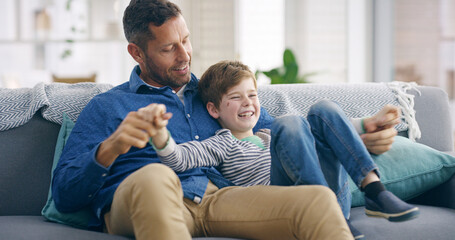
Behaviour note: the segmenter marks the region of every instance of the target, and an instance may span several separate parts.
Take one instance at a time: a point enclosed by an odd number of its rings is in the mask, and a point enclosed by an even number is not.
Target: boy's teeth
[[[240,117],[245,117],[254,115],[253,114],[253,112],[251,112],[247,113],[239,114]]]

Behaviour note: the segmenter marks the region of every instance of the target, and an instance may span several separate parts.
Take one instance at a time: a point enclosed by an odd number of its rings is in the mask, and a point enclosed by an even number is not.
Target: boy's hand
[[[361,135],[363,141],[369,151],[374,154],[381,154],[389,150],[394,142],[394,138],[397,134],[397,132],[394,128],[400,121],[401,113],[399,108],[395,106],[391,105],[386,105],[385,107],[372,117],[364,119],[364,126],[366,133]]]
[[[166,109],[165,105],[161,104],[157,104],[153,103],[143,108],[140,108],[137,112],[140,117],[146,121],[151,123],[153,127],[153,128],[148,131],[149,135],[153,137],[161,131],[166,130],[166,127],[168,123],[168,120],[172,117],[172,113],[166,113]]]
[[[137,112],[139,117],[146,121],[150,123],[152,127],[148,128],[147,132],[152,139],[153,143],[157,149],[161,149],[165,147],[169,136],[168,132],[166,127],[168,123],[168,120],[172,117],[172,113],[167,113],[165,105],[161,104],[157,104],[153,103],[143,108],[140,108]]]

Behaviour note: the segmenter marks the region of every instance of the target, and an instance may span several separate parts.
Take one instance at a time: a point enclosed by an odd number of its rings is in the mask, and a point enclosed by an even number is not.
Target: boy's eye
[[[231,99],[239,99],[241,97],[237,96],[232,96]]]

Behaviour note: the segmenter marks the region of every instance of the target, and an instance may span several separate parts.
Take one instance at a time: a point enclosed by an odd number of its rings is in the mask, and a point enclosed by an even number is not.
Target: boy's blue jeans
[[[344,215],[348,220],[351,206],[351,195],[348,184],[348,173],[358,186],[369,172],[377,168],[359,135],[339,106],[334,102],[327,100],[323,100],[311,106],[306,121],[303,117],[295,116],[287,116],[276,119],[272,125],[271,130],[272,137],[271,144],[271,184],[284,186],[295,185],[312,185],[317,184],[330,187],[335,193]]]

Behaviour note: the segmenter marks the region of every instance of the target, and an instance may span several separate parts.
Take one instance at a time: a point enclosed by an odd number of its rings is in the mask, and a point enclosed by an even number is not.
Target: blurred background
[[[288,48],[295,56],[299,73],[306,81],[318,83],[345,82],[386,82],[396,80],[441,87],[447,91],[452,100],[455,96],[455,0],[173,0],[181,7],[191,33],[193,49],[192,70],[198,77],[211,64],[224,59],[238,59],[249,65],[255,71],[268,71],[283,65],[283,51]],[[116,85],[126,81],[135,63],[126,51],[127,43],[123,35],[121,17],[130,0],[2,0],[0,15],[0,87],[12,88],[31,87],[40,82],[62,81],[66,82],[91,81]],[[258,84],[267,84],[271,81],[261,73]]]

